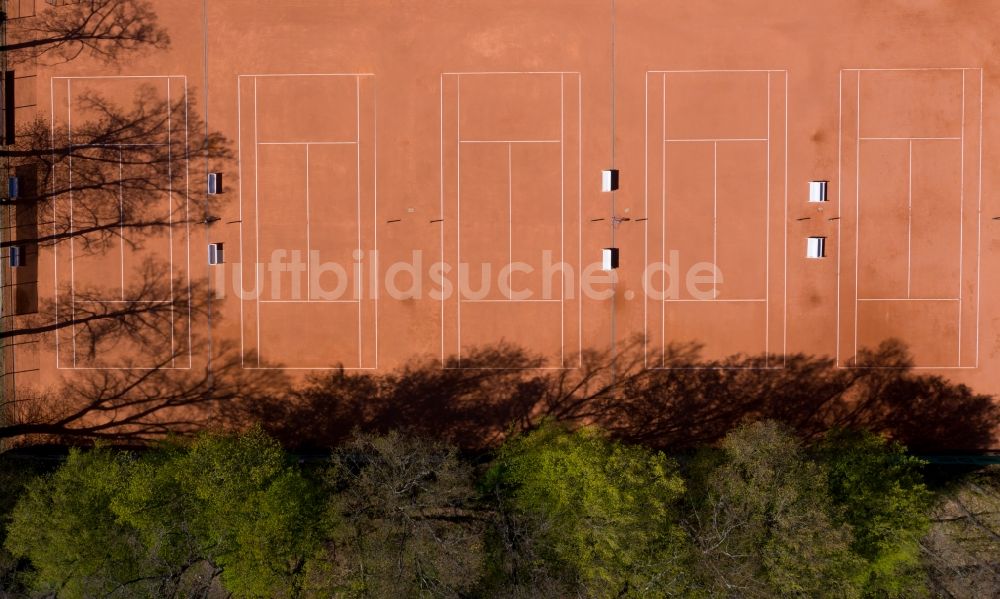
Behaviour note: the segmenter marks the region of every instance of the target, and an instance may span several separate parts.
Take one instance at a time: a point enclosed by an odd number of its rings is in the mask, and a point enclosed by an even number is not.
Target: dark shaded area
[[[216,362],[211,372],[196,368],[188,370],[171,368],[172,359],[187,359],[187,348],[182,354],[165,355],[152,368],[92,370],[70,377],[63,386],[34,393],[22,392],[17,399],[8,400],[18,418],[8,423],[0,423],[0,439],[25,438],[34,443],[42,442],[74,444],[90,439],[104,439],[123,444],[136,444],[173,435],[186,435],[218,425],[219,407],[235,401],[258,402],[278,396],[287,385],[281,375],[249,373],[241,368],[239,354],[231,347],[216,348]]]
[[[544,361],[518,348],[504,345],[482,348],[462,357],[462,369],[453,357],[442,366],[439,360],[418,360],[390,374],[369,374],[340,371],[310,378],[306,384],[283,395],[229,403],[222,408],[228,423],[258,422],[289,447],[303,450],[333,447],[345,441],[354,430],[382,432],[398,429],[451,442],[472,451],[493,447],[508,433],[531,428],[546,418],[574,424],[594,424],[627,441],[678,452],[717,441],[741,422],[766,418],[783,421],[809,440],[834,427],[863,428],[886,433],[916,451],[980,451],[992,448],[994,432],[1000,427],[1000,407],[993,398],[934,375],[915,374],[906,347],[892,341],[864,355],[864,362],[879,368],[838,368],[832,359],[799,354],[786,356],[783,368],[761,369],[762,356],[737,356],[723,360],[701,360],[696,347],[671,347],[663,358],[667,369],[644,369],[640,341],[634,342],[613,361],[608,353],[586,352],[582,368],[574,370],[538,370]],[[768,363],[779,363],[782,356],[772,356]]]

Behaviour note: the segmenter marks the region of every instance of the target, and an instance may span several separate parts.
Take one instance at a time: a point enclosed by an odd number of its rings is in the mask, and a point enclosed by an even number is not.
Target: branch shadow
[[[36,61],[48,65],[68,62],[85,54],[104,63],[114,63],[128,55],[150,49],[165,50],[170,44],[170,38],[165,29],[159,25],[157,16],[149,0],[93,0],[70,2],[49,0],[34,17],[19,20],[9,27],[8,38],[0,49],[8,55],[8,60],[14,65]]]
[[[241,354],[235,344],[213,348],[215,356],[211,368],[174,368],[174,362],[187,359],[187,348],[162,357],[153,367],[144,362],[134,368],[127,362],[120,368],[85,370],[68,375],[61,386],[32,393],[26,390],[13,399],[6,400],[17,417],[10,424],[0,425],[0,439],[14,439],[11,445],[76,444],[100,439],[128,445],[139,445],[167,437],[190,435],[206,429],[219,428],[222,422],[222,407],[232,401],[255,403],[279,396],[290,385],[284,375],[273,371],[247,371],[242,368]],[[197,347],[204,348],[204,343],[196,341]]]
[[[588,351],[580,356],[580,369],[542,370],[544,360],[518,347],[504,344],[479,348],[457,360],[418,359],[388,374],[354,373],[342,370],[315,377],[279,396],[227,403],[221,414],[230,423],[258,422],[289,447],[301,450],[325,449],[341,444],[357,431],[382,433],[395,429],[452,442],[469,451],[488,451],[513,432],[529,429],[548,418],[574,425],[598,425],[620,439],[676,452],[716,442],[743,421],[768,418],[783,421],[807,438],[815,438],[833,427],[864,428],[890,435],[917,451],[976,451],[996,447],[995,434],[1000,427],[1000,406],[994,398],[938,376],[915,373],[906,346],[893,340],[859,357],[865,368],[839,368],[831,358],[797,354],[782,356],[735,356],[720,360],[700,359],[700,348],[693,345],[669,347],[652,362],[664,366],[653,369],[639,338],[612,357],[608,352]],[[762,368],[762,363],[784,366]]]

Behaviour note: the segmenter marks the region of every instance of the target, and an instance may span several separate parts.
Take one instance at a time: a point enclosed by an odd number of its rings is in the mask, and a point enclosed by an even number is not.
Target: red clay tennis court
[[[577,369],[581,352],[625,347],[638,335],[649,368],[673,368],[662,356],[678,345],[696,344],[705,360],[741,355],[740,368],[781,369],[791,354],[827,356],[841,368],[867,368],[864,353],[893,338],[906,345],[916,367],[989,393],[1000,389],[995,307],[999,207],[995,196],[996,72],[991,40],[1000,20],[991,2],[893,4],[874,9],[868,1],[666,4],[652,0],[465,2],[254,3],[241,0],[152,2],[173,45],[111,66],[87,57],[22,73],[20,119],[52,119],[55,145],[72,142],[73,130],[100,116],[86,100],[96,94],[129,107],[139,98],[167,108],[145,142],[167,148],[165,186],[150,195],[160,220],[185,222],[133,240],[125,218],[120,238],[100,251],[85,251],[75,236],[38,253],[38,297],[110,302],[173,301],[186,292],[209,307],[173,313],[170,326],[151,331],[142,357],[125,346],[81,353],[72,327],[23,352],[25,386],[60,383],[72,368],[144,368],[168,358],[172,368],[199,369],[222,347],[237,348],[243,370],[274,369],[296,376],[336,369],[386,372],[420,356],[460,369],[477,348],[506,342],[545,357],[545,369]],[[148,258],[172,279],[164,295],[129,296]],[[81,231],[83,198],[60,196],[53,219]],[[226,137],[226,156],[191,155],[192,139],[208,130]],[[96,148],[108,156],[107,177],[143,177],[141,165]],[[103,211],[131,204],[128,187],[103,199]],[[603,249],[614,247],[621,262],[613,272],[602,269]],[[620,187],[602,192],[602,171],[617,169]],[[221,194],[207,194],[208,174],[219,176]],[[69,184],[75,168],[68,165],[54,177]],[[209,245],[225,259],[208,264]]]

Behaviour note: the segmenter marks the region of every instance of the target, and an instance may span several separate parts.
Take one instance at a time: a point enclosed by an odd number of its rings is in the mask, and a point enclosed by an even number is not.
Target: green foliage
[[[23,579],[23,564],[3,546],[7,535],[7,526],[12,516],[13,510],[19,499],[24,493],[28,484],[54,467],[55,463],[49,464],[26,457],[17,457],[0,454],[0,591],[0,597],[15,596],[26,591]]]
[[[920,538],[927,532],[929,525],[928,512],[931,506],[931,495],[922,481],[921,469],[923,462],[906,454],[903,446],[867,432],[835,431],[827,435],[818,448],[818,457],[828,470],[829,487],[832,500],[842,508],[837,514],[838,520],[851,526],[853,533],[852,550],[867,562],[867,567],[862,575],[866,594],[872,596],[913,596],[922,593],[922,576],[918,569],[920,554]]]
[[[304,559],[315,547],[313,528],[316,496],[308,481],[287,464],[283,449],[257,429],[238,436],[204,435],[187,446],[164,447],[141,458],[100,448],[86,453],[74,450],[64,465],[51,476],[34,482],[15,510],[7,545],[14,555],[28,557],[36,570],[35,589],[68,597],[105,595],[135,597],[190,593],[210,589],[219,574],[227,589],[237,597],[269,597],[293,595]]]
[[[826,487],[826,474],[820,466],[810,461],[792,433],[773,421],[741,426],[726,437],[720,450],[704,451],[691,466],[692,491],[688,498],[687,528],[699,550],[698,569],[702,583],[713,595],[738,596],[856,597],[861,593],[856,581],[861,562],[851,551],[851,534],[848,526],[837,523],[832,516],[835,510]]]
[[[927,581],[936,589],[995,589],[997,478],[979,477],[934,505],[922,479],[920,460],[907,456],[902,446],[869,433],[834,431],[809,450],[786,428],[772,421],[738,427],[718,447],[704,449],[685,462],[684,479],[675,463],[659,452],[614,441],[595,429],[568,430],[552,424],[508,440],[476,484],[473,464],[442,443],[400,435],[360,436],[334,453],[330,464],[315,479],[302,474],[276,442],[257,429],[238,435],[208,435],[135,454],[98,447],[90,451],[73,450],[58,469],[45,475],[1,468],[0,521],[5,547],[0,556],[0,588],[3,592],[75,598],[194,596],[274,597],[534,597],[539,596],[642,597],[917,597],[927,594]],[[939,514],[929,535],[929,513]]]
[[[315,518],[318,498],[310,482],[286,464],[287,458],[281,447],[258,428],[239,436],[204,436],[160,469],[159,475],[171,476],[181,495],[189,504],[185,506],[192,531],[214,563],[222,569],[222,578],[227,589],[242,597],[268,597],[288,594],[292,591],[305,557],[313,550],[316,540],[312,527]]]
[[[576,583],[581,591],[592,596],[663,594],[675,593],[684,586],[683,563],[688,551],[681,530],[676,526],[674,506],[685,490],[675,463],[662,454],[609,440],[592,428],[572,432],[550,425],[507,442],[486,477],[485,486],[500,497],[502,507],[521,519],[524,529],[505,535],[512,551],[532,551],[546,566]]]
[[[110,505],[123,480],[127,479],[134,464],[132,456],[98,448],[88,453],[73,449],[63,466],[51,475],[32,482],[14,510],[5,545],[14,555],[29,557],[35,570],[33,585],[36,590],[69,598],[112,595],[130,581],[143,579],[153,567],[147,553],[132,530],[116,521],[110,509]],[[146,584],[135,584],[134,596],[152,596],[152,589]]]

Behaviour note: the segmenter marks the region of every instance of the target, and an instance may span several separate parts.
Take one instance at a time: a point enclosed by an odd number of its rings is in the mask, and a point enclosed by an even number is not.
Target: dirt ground
[[[445,359],[504,341],[546,356],[548,369],[576,368],[582,351],[620,345],[641,334],[646,366],[670,369],[661,354],[675,344],[698,343],[704,357],[759,356],[754,368],[781,369],[790,353],[829,356],[842,368],[879,367],[856,359],[858,352],[894,338],[907,345],[916,368],[993,395],[1000,391],[1000,283],[1000,229],[996,163],[999,11],[992,0],[803,1],[519,0],[287,0],[157,0],[152,3],[172,45],[109,65],[85,57],[36,70],[32,111],[72,137],[74,125],[94,118],[93,94],[128,104],[141,94],[170,108],[149,142],[168,146],[166,187],[144,197],[170,225],[93,250],[72,238],[41,249],[36,270],[39,298],[81,294],[71,302],[174,302],[185,294],[192,299],[144,346],[78,347],[78,331],[70,327],[17,351],[19,385],[54,385],[83,369],[202,368],[223,350],[239,353],[241,368],[312,372],[330,369],[389,371],[420,355]],[[136,295],[149,256],[170,279],[163,295]],[[190,153],[191,137],[206,130],[226,137],[228,156]],[[600,268],[602,248],[619,247],[620,263],[612,283]],[[85,200],[65,198],[49,220],[80,218]],[[619,169],[620,189],[602,193],[601,170]],[[807,237],[825,237],[825,258],[806,258]],[[809,181],[827,181],[827,202],[809,203]],[[222,195],[206,196],[207,172],[222,172]],[[303,269],[267,270],[277,251],[286,264],[298,255]],[[225,264],[207,265],[208,243],[225,247]],[[72,186],[73,166],[54,175]],[[113,168],[142,170],[124,158]]]

